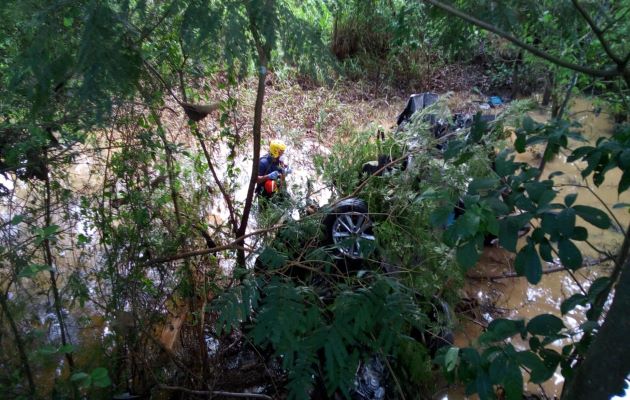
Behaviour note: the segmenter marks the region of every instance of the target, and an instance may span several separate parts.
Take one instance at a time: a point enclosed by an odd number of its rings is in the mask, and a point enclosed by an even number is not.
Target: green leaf
[[[582,255],[580,251],[571,240],[562,238],[558,243],[558,251],[561,262],[566,267],[574,270],[580,268],[582,265],[583,260]]]
[[[519,275],[526,276],[527,280],[532,284],[537,284],[542,277],[542,265],[538,254],[533,243],[528,243],[528,245],[522,248],[518,253],[515,260],[515,268]]]
[[[459,155],[465,147],[466,143],[464,141],[458,140],[449,141],[447,147],[444,153],[444,158],[445,160],[449,160]]]
[[[567,299],[562,302],[561,307],[561,314],[564,315],[571,311],[577,306],[582,306],[586,305],[587,301],[587,297],[582,294],[577,293],[573,295]]]
[[[499,180],[495,178],[477,178],[470,183],[468,187],[468,193],[472,195],[479,194],[483,194],[488,191],[496,188],[499,184]]]
[[[433,227],[438,227],[446,225],[448,221],[449,217],[453,211],[453,206],[442,207],[437,209],[431,213],[430,218],[430,222]]]
[[[610,283],[610,277],[599,277],[593,282],[589,288],[588,293],[588,299],[591,301],[595,301],[596,297],[605,290],[607,289]]]
[[[265,247],[261,253],[258,258],[262,264],[270,268],[275,269],[279,268],[285,265],[287,259],[287,255],[279,252],[271,247]]]
[[[581,205],[577,205],[573,207],[573,208],[578,216],[579,216],[586,221],[595,226],[602,229],[607,229],[611,226],[611,221],[608,215],[604,212],[596,208],[588,206]]]
[[[457,235],[461,238],[467,238],[476,235],[479,229],[480,221],[480,217],[476,212],[467,211],[464,215],[459,218],[455,224]]]
[[[539,203],[543,197],[548,198],[551,194],[551,196],[555,197],[555,193],[551,187],[552,182],[548,181],[544,181],[542,182],[529,182],[524,185],[527,192],[530,198],[531,199],[536,202]]]
[[[83,381],[90,377],[87,373],[83,372],[79,372],[73,374],[70,379],[73,382],[78,382]]]
[[[502,247],[511,252],[516,252],[516,247],[518,240],[518,235],[519,231],[531,218],[531,213],[524,213],[516,216],[511,216],[504,218],[500,221],[499,232],[499,242]]]
[[[570,238],[577,241],[586,241],[588,238],[588,232],[586,228],[578,226],[574,229],[573,233]]]
[[[48,270],[50,269],[48,265],[40,264],[29,264],[29,265],[25,267],[19,272],[18,277],[21,278],[32,278],[38,273],[42,271]]]
[[[626,169],[624,170],[630,169],[630,149],[625,149],[619,156],[619,165],[621,169]]]
[[[491,216],[490,218],[486,219],[486,227],[487,231],[493,235],[498,236],[499,234],[500,227],[499,222],[496,218],[495,216]]]
[[[547,262],[553,262],[552,248],[548,240],[545,239],[544,241],[540,242],[539,247],[539,253],[542,259]]]
[[[480,255],[477,250],[476,241],[473,239],[467,242],[462,246],[458,246],[456,253],[456,258],[459,265],[466,269],[472,268],[476,264],[478,260]]]
[[[573,233],[575,227],[576,215],[576,211],[570,208],[566,208],[560,212],[557,216],[558,230],[562,235],[566,237],[570,237]]]
[[[489,377],[486,373],[481,372],[478,373],[474,382],[474,386],[476,391],[479,395],[479,397],[483,400],[494,398],[494,392],[493,387],[491,381]]]
[[[523,396],[523,377],[520,368],[513,362],[509,362],[507,366],[506,371],[504,375],[503,384],[506,394],[506,400],[522,400]]]
[[[446,353],[444,362],[446,368],[448,372],[453,371],[457,365],[457,363],[459,352],[459,348],[457,347],[450,347]]]
[[[80,233],[80,234],[77,235],[77,244],[79,245],[83,245],[89,243],[91,240],[91,238]]]
[[[508,160],[508,151],[503,151],[495,158],[495,169],[498,175],[502,177],[509,175],[513,173],[517,170],[519,164],[513,162],[513,156]]]
[[[548,175],[548,179],[553,179],[555,177],[559,176],[563,176],[564,174],[564,172],[560,171],[555,171]]]
[[[499,226],[499,244],[505,249],[512,252],[515,252],[518,239],[518,229],[512,221],[508,218],[501,219]]]
[[[548,369],[540,358],[535,354],[531,351],[523,351],[517,353],[517,360],[524,366],[530,370],[530,380],[534,383],[539,383],[543,382],[548,379],[547,377],[549,373]]]
[[[515,150],[519,153],[521,153],[525,152],[526,146],[526,136],[523,134],[519,134],[517,133],[514,143]]]
[[[107,369],[99,367],[94,369],[90,375],[94,386],[101,388],[107,387],[111,385],[111,381],[109,377]]]
[[[573,193],[568,195],[567,195],[564,200],[566,207],[571,207],[574,203],[575,202],[577,197],[577,193]]]
[[[45,345],[43,346],[37,350],[37,353],[47,356],[55,354],[57,354],[59,349],[56,347],[52,345]]]
[[[55,234],[59,231],[59,226],[54,224],[43,228],[42,233],[45,238],[47,238],[54,235]]]
[[[522,121],[522,127],[526,130],[524,131],[530,132],[535,130],[537,126],[536,122],[530,117],[529,116],[525,116]]]
[[[71,353],[75,351],[75,346],[71,344],[65,344],[67,345],[62,345],[58,350],[59,353],[65,353],[63,354],[70,353]]]
[[[561,319],[556,316],[549,314],[542,314],[533,318],[527,325],[527,331],[534,335],[538,335],[545,336],[557,334],[561,330],[565,327]]]
[[[474,368],[478,368],[481,364],[481,358],[479,354],[475,349],[471,348],[464,348],[460,350],[460,357],[463,362],[465,362]]]
[[[630,203],[615,203],[612,208],[615,209],[626,208],[630,207]]]
[[[492,383],[496,384],[500,384],[503,382],[506,373],[508,369],[509,361],[508,357],[504,353],[500,353],[490,361],[489,372],[489,376]]]
[[[595,149],[594,147],[590,146],[583,146],[574,150],[568,158],[567,157],[567,162],[573,162],[585,156]]]
[[[544,363],[548,371],[548,375],[547,379],[551,378],[558,365],[562,359],[562,357],[559,353],[551,349],[545,348],[540,351],[540,356],[541,354]]]
[[[71,17],[64,17],[63,23],[66,28],[68,28],[72,26],[74,19]]]
[[[11,225],[15,226],[22,222],[25,218],[25,216],[23,215],[15,215],[12,219],[11,221]]]
[[[525,326],[523,320],[512,320],[499,318],[492,321],[488,326],[487,331],[483,334],[483,338],[479,338],[481,342],[492,342],[501,341],[517,334],[523,332]]]
[[[558,232],[559,225],[557,221],[557,214],[550,212],[546,212],[542,214],[541,221],[541,229],[546,233],[550,235],[554,235]]]
[[[618,185],[618,193],[620,194],[625,191],[630,187],[630,170],[626,170],[623,174]]]

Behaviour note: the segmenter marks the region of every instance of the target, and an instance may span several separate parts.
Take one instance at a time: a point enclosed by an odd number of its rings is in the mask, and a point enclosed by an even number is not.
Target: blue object
[[[274,171],[272,172],[268,175],[268,177],[269,179],[274,180],[278,178],[279,174],[279,172],[278,171]]]
[[[498,106],[503,104],[501,97],[497,96],[491,96],[488,103],[492,106]]]
[[[446,223],[445,228],[447,228],[454,224],[455,222],[456,216],[454,211],[452,211],[448,216],[447,222]]]

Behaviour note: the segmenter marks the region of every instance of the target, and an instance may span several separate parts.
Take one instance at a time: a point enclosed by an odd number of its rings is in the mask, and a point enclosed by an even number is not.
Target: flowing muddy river
[[[470,273],[464,290],[468,297],[477,299],[482,306],[478,316],[485,325],[495,318],[530,319],[539,314],[550,313],[560,317],[560,305],[562,301],[581,290],[580,286],[587,290],[593,280],[610,273],[610,264],[583,268],[574,273],[575,279],[565,272],[556,272],[543,275],[541,282],[537,285],[530,285],[525,278],[502,278],[503,275],[514,273],[513,263],[514,256],[499,248],[487,248],[478,264]],[[617,169],[608,173],[605,182],[598,188],[590,181],[581,179],[580,171],[585,167],[585,163],[567,163],[565,154],[546,164],[543,177],[547,177],[552,171],[561,171],[565,174],[555,178],[556,185],[560,186],[556,200],[560,202],[567,195],[573,193],[578,194],[576,203],[601,208],[606,204],[623,229],[613,221],[613,226],[606,230],[599,229],[578,218],[577,224],[588,229],[590,242],[596,247],[613,252],[620,247],[623,240],[622,230],[628,226],[630,215],[626,208],[612,209],[613,204],[630,202],[630,196],[627,192],[618,197],[617,186],[622,173]],[[610,135],[613,125],[611,118],[606,114],[595,115],[593,102],[585,98],[576,98],[570,110],[571,116],[582,124],[582,134],[591,144],[600,136]],[[553,377],[541,386],[528,384],[527,389],[532,393],[545,393],[550,399],[561,394],[563,378],[558,369]],[[482,331],[480,325],[464,320],[456,336],[456,345],[461,347],[470,346]],[[577,328],[584,320],[584,308],[578,307],[562,318],[568,328]],[[528,162],[536,167],[540,164],[541,147],[517,156],[516,161]],[[586,263],[599,259],[599,254],[584,242],[576,242],[583,254]],[[458,388],[436,396],[440,400],[465,399],[462,390]],[[529,114],[536,122],[543,122],[549,119],[549,114],[536,111]],[[529,348],[525,343],[512,342],[520,351]],[[521,237],[520,246],[526,242]],[[494,277],[489,280],[482,277]],[[558,267],[550,264],[549,268]],[[556,349],[561,350],[561,343]]]

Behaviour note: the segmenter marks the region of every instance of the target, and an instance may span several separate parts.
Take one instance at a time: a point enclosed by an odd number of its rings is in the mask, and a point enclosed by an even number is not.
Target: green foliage
[[[466,386],[466,393],[470,395],[477,393],[481,399],[496,399],[493,385],[500,385],[505,389],[506,398],[521,399],[523,392],[523,380],[521,368],[527,368],[531,383],[541,383],[550,378],[558,365],[565,358],[556,352],[543,346],[565,337],[558,333],[565,327],[560,319],[552,315],[538,315],[526,324],[521,320],[496,319],[490,323],[487,330],[479,338],[480,348],[467,348],[459,349],[454,347],[441,349],[435,361],[440,365],[449,380],[461,380]],[[517,351],[512,344],[501,342],[517,334],[524,340],[530,335],[530,350]],[[542,345],[537,335],[543,336]]]
[[[590,206],[576,205],[577,194],[568,194],[563,203],[552,203],[555,197],[553,174],[546,180],[539,180],[540,172],[524,164],[515,163],[503,152],[496,159],[496,173],[500,179],[473,180],[469,185],[469,195],[476,194],[477,204],[469,210],[467,205],[465,214],[445,232],[445,242],[457,247],[459,263],[468,266],[468,260],[475,257],[477,247],[461,240],[478,235],[495,234],[496,228],[482,227],[479,208],[485,206],[493,217],[499,218],[499,243],[506,249],[517,253],[514,266],[517,272],[533,284],[539,283],[542,275],[541,259],[552,262],[555,254],[566,269],[574,270],[582,267],[582,254],[574,242],[588,240],[589,232],[586,228],[578,226],[576,216],[599,229],[608,229],[612,223],[610,216],[604,211]],[[567,329],[561,319],[553,315],[545,314],[535,317],[525,325],[522,321],[496,320],[489,325],[488,330],[479,339],[483,351],[472,348],[461,349],[456,353],[447,351],[438,359],[449,379],[457,379],[467,384],[467,393],[478,393],[481,398],[494,398],[494,393],[488,389],[491,385],[502,384],[508,397],[520,398],[521,392],[516,387],[521,376],[519,366],[528,368],[532,383],[540,383],[550,378],[559,364],[566,379],[572,376],[570,353],[574,349],[582,355],[592,338],[592,331],[600,326],[593,319],[581,326],[584,334],[578,344],[570,344],[562,354],[544,346],[561,339],[576,335]],[[546,143],[543,159],[549,160],[569,144],[568,137],[580,139],[570,130],[571,123],[553,120],[550,124],[539,124],[526,117],[517,133],[516,150],[523,153],[530,144]],[[584,178],[591,175],[598,186],[602,183],[606,172],[623,166],[624,136],[614,136],[610,139],[599,139],[597,147],[585,146],[573,150],[569,161],[584,160],[590,166],[583,173]],[[594,282],[588,294],[575,294],[561,304],[561,314],[566,314],[577,306],[589,306],[588,319],[597,318],[597,297],[610,288],[608,278]],[[531,335],[529,342],[531,351],[515,352],[511,344],[502,343],[497,346],[492,343],[501,342],[518,333],[524,339]],[[524,245],[517,251],[518,230],[530,223],[534,229]],[[496,193],[500,193],[504,206],[496,207]],[[459,149],[452,157],[460,157],[464,149]],[[515,215],[515,209],[523,210]],[[459,355],[455,362],[455,354]]]
[[[366,182],[360,193],[372,209],[378,240],[367,269],[385,262],[399,270],[396,279],[381,276],[378,270],[339,271],[338,261],[321,243],[321,214],[290,221],[260,249],[255,278],[238,268],[230,282],[218,266],[233,261],[234,249],[207,254],[207,249],[233,242],[242,204],[238,197],[243,158],[248,156],[236,84],[261,67],[283,74],[309,74],[321,82],[335,77],[336,61],[328,50],[332,47],[349,76],[410,85],[424,84],[444,60],[482,55],[497,72],[497,83],[508,81],[515,50],[475,29],[429,10],[420,2],[340,0],[336,2],[256,1],[10,1],[0,9],[0,209],[0,257],[2,366],[0,390],[8,398],[59,396],[111,397],[108,388],[159,382],[202,388],[209,380],[203,343],[217,336],[222,356],[225,342],[239,330],[261,348],[270,348],[288,373],[288,390],[293,398],[306,398],[316,375],[330,393],[349,395],[357,365],[376,355],[385,360],[409,392],[431,380],[429,351],[409,335],[432,327],[430,300],[436,293],[453,300],[464,276],[455,266],[472,267],[488,233],[499,237],[499,244],[516,253],[519,229],[532,220],[536,228],[516,257],[516,269],[531,282],[540,281],[543,260],[558,258],[569,269],[579,269],[583,258],[575,243],[589,239],[589,231],[579,220],[599,229],[610,229],[614,221],[601,210],[577,204],[575,195],[555,204],[554,176],[538,181],[539,171],[514,161],[507,152],[488,158],[504,137],[499,122],[488,128],[477,118],[469,135],[450,142],[442,154],[420,113],[405,129],[383,141],[370,140],[375,133],[359,133],[336,147],[329,160],[319,160],[320,170],[342,196]],[[493,385],[502,384],[509,398],[519,397],[522,386],[521,366],[530,369],[532,382],[543,382],[559,364],[566,377],[571,376],[572,351],[583,357],[599,327],[598,300],[607,295],[614,282],[604,279],[593,282],[587,293],[572,296],[561,305],[563,315],[587,306],[589,320],[579,327],[584,339],[567,345],[560,355],[546,346],[564,336],[575,336],[555,316],[540,316],[529,322],[496,320],[480,340],[483,352],[465,348],[445,351],[445,371],[468,383],[468,390],[489,398]],[[585,38],[586,28],[568,2],[531,4],[520,1],[500,3],[458,1],[457,5],[555,53],[599,67],[604,65],[600,41]],[[630,185],[627,126],[614,136],[574,150],[569,159],[587,163],[584,175],[600,186],[611,169],[624,171],[617,190],[622,194]],[[545,161],[569,147],[576,126],[562,120],[543,125],[525,118],[517,131],[517,151],[536,143],[546,143]],[[217,123],[179,124],[180,102],[205,103],[221,98]],[[154,339],[169,326],[171,314],[183,318],[172,363],[166,363]],[[398,161],[381,176],[361,176],[362,164],[383,155]],[[628,28],[615,23],[606,29],[614,50],[622,49]],[[627,109],[627,89],[605,94],[618,117]],[[529,339],[530,350],[520,351],[499,342],[516,334]],[[100,179],[77,183],[75,166],[87,166]],[[208,221],[208,214],[232,206],[230,222]],[[544,68],[525,55],[521,71],[530,76]],[[593,84],[596,91],[610,92],[611,83],[578,79],[578,88]],[[467,212],[449,227],[450,215],[461,198]],[[568,81],[568,73],[556,70],[557,83]],[[625,3],[615,10],[615,17],[623,16]],[[442,104],[429,111],[448,114]],[[39,381],[56,375],[49,387]],[[557,23],[559,15],[568,16],[566,25]],[[267,216],[274,224],[283,212]],[[213,166],[222,176],[212,182]],[[207,144],[209,157],[197,146]]]
[[[93,369],[90,374],[83,372],[79,372],[75,373],[71,376],[70,380],[75,383],[82,388],[87,388],[91,386],[99,388],[105,388],[111,385],[111,381],[107,369],[102,367]]]
[[[422,329],[426,326],[427,318],[411,291],[396,280],[373,274],[358,287],[340,285],[333,288],[335,294],[331,302],[323,302],[316,292],[322,288],[295,285],[294,281],[274,277],[260,288],[266,294],[258,307],[250,292],[250,285],[246,283],[225,294],[217,304],[221,317],[218,322],[219,329],[227,328],[242,320],[245,312],[251,310],[251,327],[248,333],[254,343],[263,347],[270,346],[282,362],[283,368],[289,371],[289,398],[308,399],[317,371],[323,371],[322,377],[329,395],[338,390],[347,396],[352,387],[358,363],[377,354],[399,360],[399,367],[404,370],[410,381],[425,382],[429,375],[430,365],[423,345],[410,339],[408,335],[412,328]],[[239,300],[232,299],[238,293]]]

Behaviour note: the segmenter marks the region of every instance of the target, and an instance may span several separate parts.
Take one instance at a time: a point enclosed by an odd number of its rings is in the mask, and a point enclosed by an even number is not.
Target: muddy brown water
[[[479,312],[480,322],[486,324],[496,317],[527,320],[544,313],[560,316],[560,305],[563,300],[580,291],[580,285],[586,290],[596,278],[609,275],[610,265],[601,265],[596,267],[585,267],[575,273],[575,279],[565,272],[545,274],[539,284],[531,285],[523,278],[496,279],[492,280],[469,279],[464,289],[467,296],[477,299],[482,305],[494,305],[484,310],[483,306]],[[588,185],[595,194],[586,188],[570,186],[560,187],[555,201],[560,202],[567,194],[577,193],[576,204],[588,205],[602,209],[602,202],[609,207],[624,230],[630,221],[630,214],[626,208],[612,209],[614,203],[630,203],[630,194],[617,195],[617,186],[622,172],[618,170],[609,172],[604,183],[598,189],[590,180],[582,180],[580,173],[586,163],[566,163],[566,155],[562,155],[547,164],[542,177],[547,177],[552,171],[563,171],[563,175],[555,178],[556,185]],[[593,102],[585,98],[576,98],[569,112],[582,126],[582,135],[591,143],[601,136],[611,135],[613,120],[606,114],[595,115]],[[497,247],[486,249],[479,263],[469,274],[476,277],[489,276],[500,276],[505,273],[513,273],[514,256]],[[620,247],[624,235],[615,227],[603,231],[578,218],[577,224],[586,227],[589,233],[589,241],[596,247],[613,252]],[[544,394],[550,398],[560,395],[563,383],[563,378],[558,369],[551,379],[540,386],[528,383],[526,389],[534,394]],[[458,328],[455,345],[461,347],[472,346],[482,329],[479,324],[464,320]],[[584,308],[578,307],[562,318],[569,329],[577,329],[584,320]],[[522,161],[538,167],[543,148],[540,146],[516,157],[516,161]],[[437,400],[474,399],[478,397],[466,397],[461,388],[451,388],[436,395]],[[597,259],[598,254],[584,242],[576,242],[586,259]],[[536,111],[529,114],[537,122],[544,122],[550,118],[547,112]],[[520,350],[528,349],[527,344],[513,340],[513,345]],[[563,343],[555,343],[556,349],[560,350]],[[524,245],[524,239],[520,239],[520,246]]]

